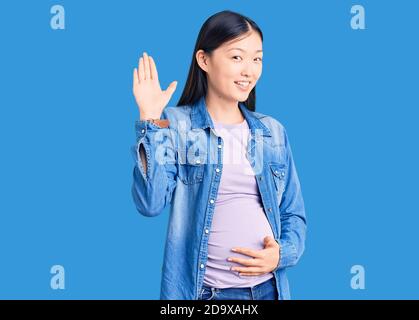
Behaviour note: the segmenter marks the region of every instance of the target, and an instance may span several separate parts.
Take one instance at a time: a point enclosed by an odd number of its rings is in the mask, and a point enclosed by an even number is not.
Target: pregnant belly
[[[260,250],[264,248],[263,241],[266,236],[274,237],[273,233],[262,206],[256,201],[250,201],[246,203],[242,201],[239,203],[233,201],[216,206],[211,227],[208,243],[208,267],[223,270],[229,270],[233,266],[244,266],[238,263],[226,261],[230,257],[238,257],[248,259],[252,259],[252,257],[231,251],[233,247],[249,248],[255,250]]]

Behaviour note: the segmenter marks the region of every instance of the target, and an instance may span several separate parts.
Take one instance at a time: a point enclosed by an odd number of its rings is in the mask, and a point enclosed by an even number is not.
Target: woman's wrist
[[[161,115],[162,114],[141,114],[140,112],[140,120],[156,119],[160,119]]]

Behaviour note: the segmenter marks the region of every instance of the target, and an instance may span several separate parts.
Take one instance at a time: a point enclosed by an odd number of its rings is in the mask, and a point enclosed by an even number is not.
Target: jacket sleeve
[[[177,172],[177,153],[176,155],[177,135],[172,122],[168,128],[161,128],[149,122],[142,120],[135,121],[136,143],[131,149],[132,154],[135,161],[133,172],[132,195],[137,211],[141,214],[148,217],[158,216],[171,201],[173,193],[176,187]],[[143,146],[146,156],[147,168],[145,172],[140,155],[140,147]],[[167,119],[167,115],[164,110],[161,119]]]
[[[279,209],[281,224],[281,233],[279,241],[280,249],[280,258],[278,266],[275,270],[296,265],[304,251],[306,234],[306,220],[304,204],[301,188],[293,158],[291,149],[285,129],[284,130],[285,147],[286,153],[287,171],[284,191]]]

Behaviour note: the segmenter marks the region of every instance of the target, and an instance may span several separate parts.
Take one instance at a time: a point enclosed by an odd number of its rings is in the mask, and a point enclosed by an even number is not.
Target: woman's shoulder
[[[162,119],[168,119],[170,123],[171,122],[175,122],[177,123],[180,121],[190,121],[191,106],[186,105],[184,106],[169,106],[167,107],[163,110]]]
[[[272,116],[258,112],[252,112],[255,117],[257,118],[265,125],[270,129],[278,131],[284,131],[285,129],[283,124],[277,119]]]
[[[284,126],[279,120],[272,116],[263,113],[257,112],[252,112],[254,116],[260,120],[269,130],[274,141],[279,144],[281,145],[285,143],[285,133],[286,131]]]
[[[178,123],[181,121],[186,125],[190,124],[190,115],[193,107],[189,105],[185,105],[181,106],[170,106],[166,107],[163,111],[162,119],[168,119],[172,123]],[[252,111],[251,110],[251,114],[256,118],[260,120],[269,130],[273,136],[277,136],[279,138],[283,136],[285,131],[284,125],[277,119],[272,116],[260,112]]]

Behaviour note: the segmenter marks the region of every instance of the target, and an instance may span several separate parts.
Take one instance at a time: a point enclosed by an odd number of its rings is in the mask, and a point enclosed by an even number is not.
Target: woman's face
[[[202,50],[198,51],[196,57],[199,65],[207,74],[209,90],[212,90],[219,97],[228,101],[232,100],[241,102],[247,100],[249,94],[256,84],[262,73],[262,42],[258,33],[252,30],[250,32],[238,38],[225,43],[213,51],[210,55],[206,55]]]

